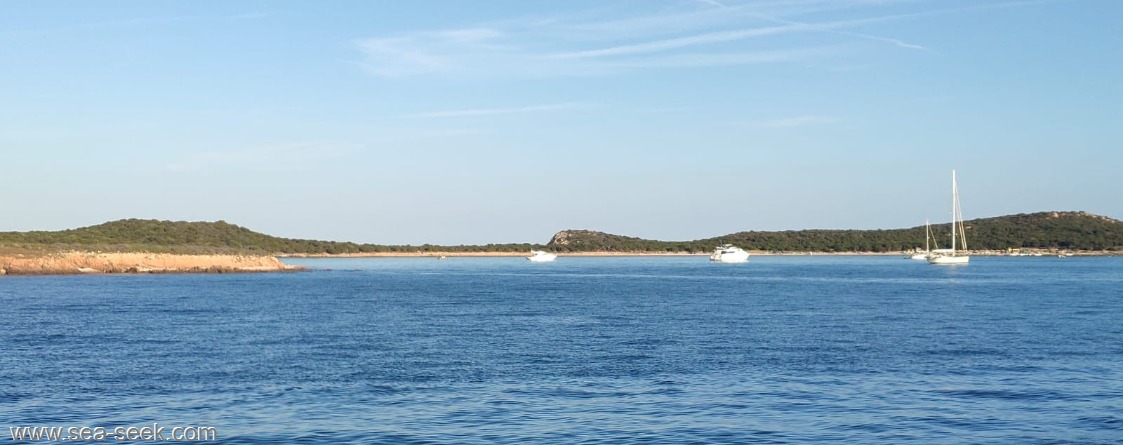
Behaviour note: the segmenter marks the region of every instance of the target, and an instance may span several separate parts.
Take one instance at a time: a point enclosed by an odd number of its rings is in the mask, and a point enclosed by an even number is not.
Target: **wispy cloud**
[[[832,124],[837,122],[837,119],[830,117],[814,115],[799,116],[775,119],[750,122],[747,126],[755,128],[792,128],[812,126]]]
[[[362,64],[369,72],[388,77],[397,77],[418,74],[462,70],[467,68],[470,61],[503,55],[509,51],[500,40],[505,35],[497,30],[486,28],[468,28],[440,31],[418,33],[386,38],[360,39],[356,43],[366,57]]]
[[[723,8],[727,6],[726,5],[718,1],[714,0],[696,0],[697,2],[708,5],[712,6],[721,7]]]
[[[759,17],[781,24],[776,26],[762,27],[704,33],[688,36],[657,40],[641,43],[622,45],[592,50],[588,50],[556,54],[554,58],[591,58],[655,53],[704,45],[710,45],[775,35],[802,32],[831,32],[893,43],[899,46],[915,49],[926,49],[920,46],[908,44],[899,40],[880,37],[849,31],[840,31],[839,29],[899,19],[906,15],[895,15],[891,16],[880,16],[849,20],[820,23],[806,23],[783,20],[766,16]]]
[[[770,51],[749,52],[737,53],[716,53],[684,54],[627,59],[608,62],[603,62],[607,65],[622,68],[682,68],[782,63],[833,57],[844,52],[835,47],[809,47]]]
[[[908,43],[898,39],[877,36],[853,32],[843,31],[830,31],[838,34],[855,36],[861,38],[878,41],[889,43],[902,48],[931,52],[931,50],[924,46]]]
[[[406,119],[431,118],[446,118],[469,117],[515,114],[517,114],[552,111],[569,109],[586,108],[591,105],[576,103],[559,103],[557,104],[548,104],[506,108],[471,109],[428,112],[397,116],[397,118]]]
[[[634,15],[590,21],[575,21],[557,20],[553,25],[557,31],[571,33],[585,41],[621,39],[628,40],[703,32],[732,27],[741,28],[759,21],[760,15],[781,16],[796,16],[819,13],[836,9],[854,8],[853,2],[834,0],[787,0],[743,3],[735,5],[701,0],[696,0],[696,6],[675,10],[667,10],[646,14]]]
[[[707,33],[683,37],[659,40],[636,44],[622,45],[599,49],[556,54],[551,57],[564,59],[575,58],[590,58],[642,54],[661,52],[669,50],[701,45],[711,44],[795,31],[800,27],[792,25]]]
[[[836,29],[838,26],[819,25],[782,19],[765,15],[760,15],[760,17],[772,22],[790,26],[798,26],[802,29],[808,29],[820,32],[825,32],[856,37],[869,40],[889,43],[902,48],[925,51],[929,51],[927,47],[908,43],[898,39],[889,38],[851,31],[847,31]]]
[[[931,8],[932,2],[916,0],[780,0],[734,3],[724,0],[693,0],[658,12],[619,9],[628,6],[609,6],[597,10],[605,15],[577,15],[514,19],[447,30],[410,33],[356,40],[355,44],[364,56],[361,65],[369,72],[380,77],[403,78],[420,75],[510,77],[546,77],[612,74],[628,70],[788,62],[813,57],[836,57],[837,51],[808,52],[806,39],[780,38],[787,35],[820,34],[847,37],[819,43],[822,47],[854,45],[855,38],[900,48],[935,53],[927,45],[865,30],[870,26],[975,10],[1020,6],[1053,0],[1023,0],[997,4],[956,6],[940,9]],[[862,51],[876,51],[867,45]]]
[[[745,6],[726,6],[719,2],[652,15],[627,15],[606,20],[575,20],[571,17],[533,18],[506,21],[441,31],[418,32],[356,40],[355,44],[364,56],[361,64],[368,73],[388,78],[405,78],[422,75],[434,75],[468,77],[475,75],[518,77],[603,74],[644,67],[698,66],[707,64],[724,65],[739,63],[761,63],[761,57],[744,57],[745,50],[717,52],[712,54],[697,52],[689,56],[676,55],[679,61],[657,60],[629,60],[621,64],[621,57],[662,53],[672,50],[761,36],[799,31],[800,25],[789,25],[717,31],[712,28],[732,26],[747,21],[760,22],[760,18],[751,16]],[[602,48],[580,49],[593,44],[638,38],[650,38],[644,43],[608,45]],[[654,38],[668,34],[679,34],[680,37]],[[772,57],[773,62],[783,59]]]

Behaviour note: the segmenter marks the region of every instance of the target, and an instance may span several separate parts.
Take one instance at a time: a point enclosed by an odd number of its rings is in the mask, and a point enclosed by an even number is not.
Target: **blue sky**
[[[179,220],[224,220],[277,236],[379,243],[446,244],[545,242],[559,229],[590,229],[654,239],[689,240],[748,230],[907,228],[950,219],[950,170],[957,169],[966,219],[1048,210],[1081,210],[1123,219],[1123,124],[1122,2],[1111,0],[999,1],[920,0],[344,1],[0,1],[0,183],[5,187],[0,230],[54,230],[131,217]]]

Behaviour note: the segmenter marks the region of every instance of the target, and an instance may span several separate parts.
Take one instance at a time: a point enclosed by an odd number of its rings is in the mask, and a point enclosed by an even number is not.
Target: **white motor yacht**
[[[748,261],[750,254],[747,252],[737,247],[730,244],[726,244],[715,248],[709,259],[714,262],[731,263],[739,263]]]
[[[534,262],[549,262],[553,261],[557,258],[557,254],[550,253],[545,251],[531,250],[531,256],[526,257],[529,261]]]

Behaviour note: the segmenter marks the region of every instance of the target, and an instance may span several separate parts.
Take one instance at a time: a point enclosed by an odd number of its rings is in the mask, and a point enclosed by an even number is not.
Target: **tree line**
[[[656,241],[583,230],[565,231],[562,243],[552,243],[551,248],[560,251],[700,252],[711,251],[716,246],[728,243],[747,249],[775,252],[900,252],[924,247],[926,234],[924,225],[912,228],[884,230],[810,230],[788,231],[745,231],[718,237],[689,241]],[[1102,251],[1123,251],[1123,223],[1113,219],[1080,212],[1041,212],[971,220],[964,222],[968,246],[970,250],[1039,249],[1056,249]],[[950,224],[932,225],[933,247],[950,247]]]
[[[417,245],[383,245],[346,242],[281,238],[263,234],[223,221],[211,222],[195,222],[128,219],[83,228],[57,231],[0,232],[0,245],[22,249],[49,250],[143,251],[178,253],[312,254],[523,252],[534,249],[562,252],[588,252],[592,251],[702,253],[727,242],[746,249],[779,252],[890,252],[905,251],[924,246],[925,230],[924,226],[887,230],[838,230],[748,231],[694,241],[658,241],[585,230],[562,231],[546,244],[521,243],[447,246],[427,244]],[[1082,212],[1041,212],[965,221],[969,249],[975,250],[999,250],[1011,248],[1123,251],[1123,222]],[[933,225],[933,236],[939,247],[948,247],[950,224]]]

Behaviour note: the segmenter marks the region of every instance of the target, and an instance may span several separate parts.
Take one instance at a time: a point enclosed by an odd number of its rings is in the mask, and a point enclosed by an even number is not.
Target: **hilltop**
[[[0,253],[30,254],[71,251],[142,252],[181,254],[290,255],[294,254],[359,255],[435,253],[511,253],[539,249],[567,252],[696,253],[711,251],[718,244],[731,243],[751,250],[777,252],[900,252],[924,245],[925,231],[924,226],[886,230],[836,230],[748,231],[692,241],[658,241],[585,230],[567,230],[559,232],[545,245],[523,243],[445,246],[431,245],[382,245],[282,238],[263,234],[224,221],[198,222],[127,219],[81,228],[57,231],[0,232]],[[969,246],[973,250],[1003,250],[1009,248],[1029,248],[1095,251],[1123,251],[1123,221],[1082,212],[1041,212],[970,220],[965,222]],[[937,242],[946,243],[948,224],[933,226]]]
[[[525,251],[542,245],[514,244],[446,247],[429,245],[413,246],[361,244],[345,242],[281,238],[260,233],[225,221],[209,222],[198,222],[125,219],[87,227],[57,231],[0,232],[0,254],[4,251],[25,253],[58,252],[62,251],[151,252],[182,254],[352,254],[408,252],[451,250],[466,252],[480,252],[484,251],[507,252]]]
[[[289,240],[262,234],[223,221],[211,222],[196,222],[126,219],[87,227],[57,231],[0,232],[0,244],[13,248],[56,251],[75,250],[93,250],[117,252],[142,251],[189,254],[300,251],[305,249],[328,250],[332,245],[308,241]]]

